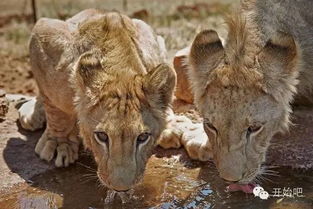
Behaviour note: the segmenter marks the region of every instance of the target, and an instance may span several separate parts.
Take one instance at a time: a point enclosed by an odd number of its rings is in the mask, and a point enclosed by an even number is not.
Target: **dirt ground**
[[[0,73],[0,89],[5,89],[7,93],[8,92],[22,94],[31,95],[35,95],[37,92],[37,87],[33,78],[33,76],[30,70],[29,61],[27,57],[21,58],[14,58],[7,56],[0,56],[0,64],[1,68]]]
[[[313,184],[312,171],[313,165],[312,161],[313,153],[313,109],[300,109],[295,111],[293,121],[296,125],[291,128],[290,133],[276,136],[272,141],[267,157],[266,164],[272,166],[284,167],[276,170],[280,175],[269,177],[270,181],[265,183],[270,190],[277,185],[303,188],[305,192],[305,199],[293,200],[291,202],[287,199],[281,203],[269,202],[256,202],[252,195],[248,198],[243,195],[237,194],[230,195],[224,192],[225,184],[219,176],[212,162],[199,162],[190,160],[183,149],[175,150],[165,150],[157,147],[154,155],[150,158],[145,175],[144,186],[139,186],[136,190],[140,196],[146,194],[143,202],[134,202],[133,204],[139,203],[141,207],[137,206],[131,208],[148,208],[152,205],[165,204],[166,200],[172,201],[178,197],[183,198],[183,202],[190,204],[198,197],[197,192],[210,188],[214,191],[213,195],[205,196],[205,201],[199,201],[199,205],[212,203],[219,205],[215,208],[224,208],[220,204],[224,201],[233,208],[248,208],[252,203],[255,208],[287,208],[292,209],[296,208],[309,209],[313,204],[313,189],[309,186]],[[101,201],[105,192],[96,190],[97,181],[87,183],[91,168],[96,168],[90,156],[86,158],[86,153],[82,150],[79,161],[68,168],[55,169],[54,162],[48,163],[39,159],[35,153],[34,148],[43,130],[32,132],[23,130],[17,121],[18,116],[17,111],[21,100],[10,101],[9,111],[5,120],[0,123],[0,206],[9,209],[16,207],[11,206],[21,201],[24,205],[21,209],[29,209],[31,204],[38,209],[46,208],[45,203],[53,198],[53,203],[62,206],[55,206],[69,209],[78,208],[87,209],[92,204],[101,208]],[[198,114],[190,105],[184,106],[179,102],[175,102],[175,108],[196,121],[200,120]],[[183,162],[183,165],[173,163],[178,159]],[[9,95],[10,100],[21,96]],[[172,208],[178,208],[174,200]],[[75,206],[77,201],[81,202],[80,206]],[[157,190],[150,194],[152,187]],[[85,191],[95,191],[94,195]],[[182,189],[177,191],[176,186]],[[190,208],[203,208],[199,206]],[[164,199],[164,194],[169,199]]]

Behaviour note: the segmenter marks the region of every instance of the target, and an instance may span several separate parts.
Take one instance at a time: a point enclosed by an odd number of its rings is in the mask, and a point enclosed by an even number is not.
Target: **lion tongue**
[[[257,185],[253,184],[230,184],[226,189],[227,192],[230,192],[241,191],[245,193],[253,193],[253,188]]]

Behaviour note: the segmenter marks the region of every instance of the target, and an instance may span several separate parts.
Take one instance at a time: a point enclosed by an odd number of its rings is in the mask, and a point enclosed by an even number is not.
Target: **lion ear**
[[[149,74],[146,74],[144,78],[144,82],[143,86],[145,94],[149,97],[149,101],[156,103],[162,107],[165,108],[171,103],[173,99],[174,89],[176,85],[176,74],[173,68],[172,68],[167,64],[164,63],[159,65],[148,73]]]
[[[95,82],[99,77],[98,75],[102,67],[100,59],[96,52],[94,52],[90,51],[85,53],[80,56],[76,65],[76,78],[78,82],[79,87],[81,87],[81,89],[85,89],[86,87],[91,89],[95,89],[95,88],[98,83],[99,82]]]
[[[191,66],[193,71],[197,72],[202,78],[202,76],[206,76],[213,70],[213,68],[214,70],[224,57],[224,49],[221,41],[216,31],[212,30],[204,30],[198,34],[193,42],[190,50],[189,59],[189,63]]]
[[[281,94],[288,89],[292,92],[295,92],[296,90],[298,72],[298,54],[297,46],[294,40],[291,36],[284,34],[279,33],[272,37],[258,55],[258,62],[264,73],[264,89],[267,93],[271,94],[276,98],[280,100],[281,98]]]
[[[200,99],[208,84],[208,82],[211,72],[218,67],[218,66],[222,61],[224,59],[225,55],[224,49],[221,41],[216,31],[210,30],[204,30],[198,34],[192,44],[189,55],[188,60],[188,64],[190,68],[188,72],[188,77],[190,82],[193,95],[196,102]]]

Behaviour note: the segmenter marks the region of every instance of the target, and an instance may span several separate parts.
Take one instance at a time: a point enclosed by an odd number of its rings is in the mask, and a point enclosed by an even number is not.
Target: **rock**
[[[146,21],[148,20],[149,16],[150,16],[148,11],[146,9],[142,9],[142,10],[137,11],[132,14],[131,17],[133,18],[140,19]]]
[[[187,47],[177,52],[174,58],[173,62],[175,70],[177,74],[177,85],[175,93],[176,98],[184,101],[190,104],[194,103],[193,102],[193,95],[191,91],[187,73],[188,69],[186,63],[185,65],[185,60],[189,53],[190,47]]]
[[[6,97],[9,102],[23,102],[28,101],[34,98],[34,97],[21,94],[6,94]]]
[[[0,89],[0,98],[5,97],[6,93],[3,89]]]
[[[224,4],[222,4],[218,2],[209,4],[208,3],[198,2],[200,3],[196,3],[189,5],[181,5],[176,8],[178,14],[179,14],[185,17],[194,18],[204,17],[210,15],[215,14],[219,14],[224,12],[228,10],[228,6]]]
[[[0,89],[0,121],[3,120],[8,112],[9,108],[9,102],[6,97],[6,92],[4,90]]]

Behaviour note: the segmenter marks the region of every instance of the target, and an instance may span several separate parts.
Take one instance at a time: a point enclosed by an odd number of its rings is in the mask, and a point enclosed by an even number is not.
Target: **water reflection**
[[[262,185],[269,193],[276,187],[291,187],[289,188],[302,187],[305,197],[301,198],[271,198],[268,200],[262,200],[251,195],[247,195],[240,192],[228,193],[225,191],[226,185],[224,181],[219,178],[216,169],[212,163],[202,163],[189,160],[182,150],[169,154],[163,151],[163,155],[154,156],[149,160],[144,178],[141,184],[136,187],[133,195],[133,199],[127,204],[123,204],[119,198],[115,198],[111,204],[104,204],[106,189],[98,185],[97,178],[90,178],[93,169],[87,169],[83,165],[93,166],[92,160],[88,157],[84,157],[75,165],[67,169],[57,169],[38,176],[34,177],[31,185],[26,184],[20,185],[15,188],[9,190],[0,195],[0,209],[7,209],[15,208],[26,209],[32,208],[37,209],[53,209],[57,208],[72,209],[93,209],[112,208],[139,209],[143,208],[158,209],[171,209],[175,208],[182,209],[200,209],[223,208],[258,209],[270,208],[274,209],[283,208],[313,208],[313,177],[312,172],[305,172],[282,168],[277,169],[281,176],[272,178],[272,181]]]

